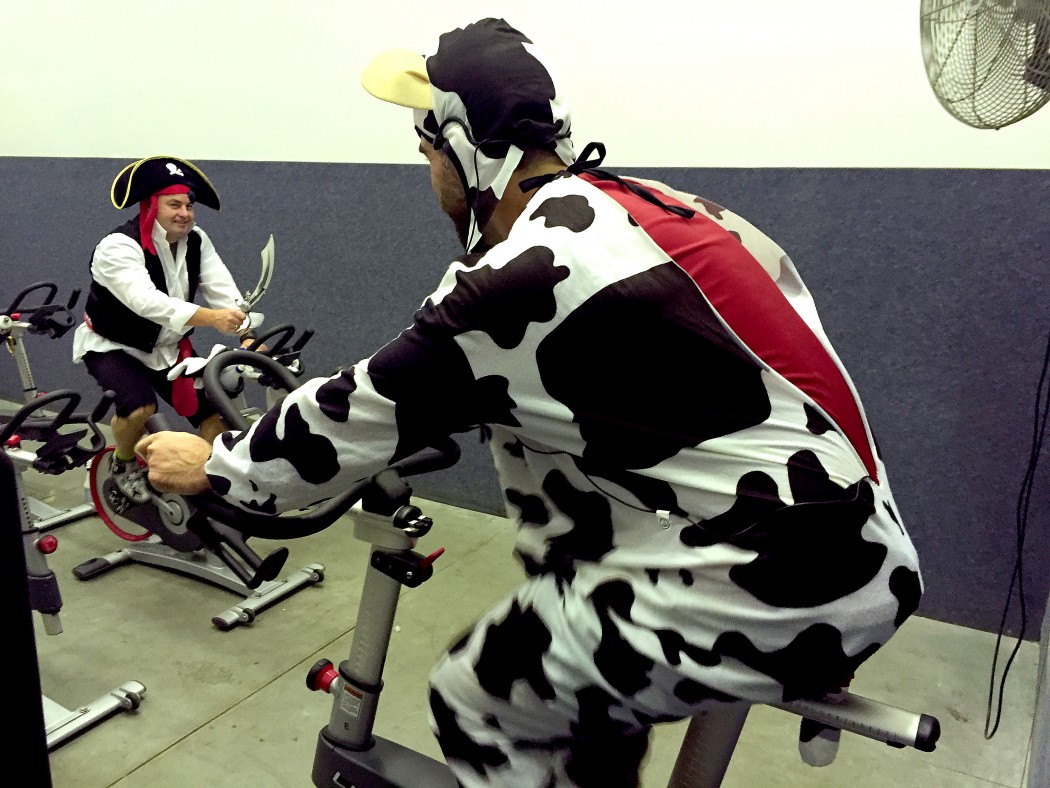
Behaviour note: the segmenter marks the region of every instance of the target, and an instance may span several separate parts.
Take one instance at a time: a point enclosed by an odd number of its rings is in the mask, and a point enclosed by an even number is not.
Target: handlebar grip
[[[315,332],[313,329],[306,329],[301,335],[299,339],[292,345],[292,351],[300,351],[311,338]]]
[[[27,420],[32,414],[50,404],[59,400],[67,400],[65,404],[57,415],[46,419],[46,426],[33,424],[38,429],[43,428],[55,430],[67,423],[71,415],[80,402],[81,397],[78,392],[68,389],[62,389],[39,396],[19,409],[0,431],[0,445],[14,434]]]
[[[55,283],[42,281],[30,285],[17,294],[12,302],[11,306],[4,312],[7,314],[18,311],[24,298],[31,293],[40,289],[48,289],[48,294],[42,305],[47,305],[52,302],[57,292],[58,288]]]
[[[153,433],[173,430],[167,415],[158,412],[149,418],[146,423],[147,432]]]
[[[259,335],[245,350],[256,351],[261,345],[279,335],[281,337],[266,352],[270,355],[280,352],[288,341],[295,333],[295,327],[289,324],[281,324],[270,329]]]

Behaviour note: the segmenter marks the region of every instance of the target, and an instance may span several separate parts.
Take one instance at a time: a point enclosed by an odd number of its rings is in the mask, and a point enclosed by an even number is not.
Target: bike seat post
[[[31,402],[37,394],[37,387],[30,366],[23,338],[28,323],[16,321],[8,317],[4,322],[3,328],[7,331],[6,343],[9,351],[14,358],[22,385],[24,402]]]
[[[382,674],[389,646],[402,582],[376,568],[382,556],[410,551],[417,540],[393,525],[389,515],[378,515],[365,511],[357,503],[352,510],[355,537],[372,545],[359,605],[349,659],[339,665],[340,682],[326,734],[329,739],[344,747],[359,750],[370,747],[378,700],[382,687]]]
[[[744,700],[732,703],[721,703],[701,711],[692,718],[687,729],[667,788],[716,788],[720,786],[728,768],[747,717],[751,704]]]

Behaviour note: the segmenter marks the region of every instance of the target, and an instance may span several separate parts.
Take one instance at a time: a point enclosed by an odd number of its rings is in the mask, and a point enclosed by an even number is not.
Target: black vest
[[[85,314],[95,332],[112,341],[149,353],[153,351],[161,330],[160,324],[139,316],[126,306],[108,289],[92,279],[85,308]],[[189,289],[188,301],[193,302],[199,285],[201,261],[201,236],[195,232],[190,232],[187,238],[186,259]],[[167,294],[165,278],[162,264],[158,256],[144,251],[145,265],[150,278],[159,291]],[[136,216],[112,232],[127,235],[140,245],[139,220]]]

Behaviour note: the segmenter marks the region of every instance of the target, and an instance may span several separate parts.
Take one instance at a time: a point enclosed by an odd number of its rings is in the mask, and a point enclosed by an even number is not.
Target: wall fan
[[[923,58],[929,82],[938,100],[950,114],[970,126],[983,129],[997,129],[1026,118],[1050,101],[1050,0],[921,0],[920,27]]]

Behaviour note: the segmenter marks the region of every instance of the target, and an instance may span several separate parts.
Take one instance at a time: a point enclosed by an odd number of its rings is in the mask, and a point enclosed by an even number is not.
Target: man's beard
[[[444,212],[448,215],[452,222],[458,238],[465,251],[468,245],[468,238],[471,228],[471,214],[464,201],[457,201],[455,205],[443,206]]]

